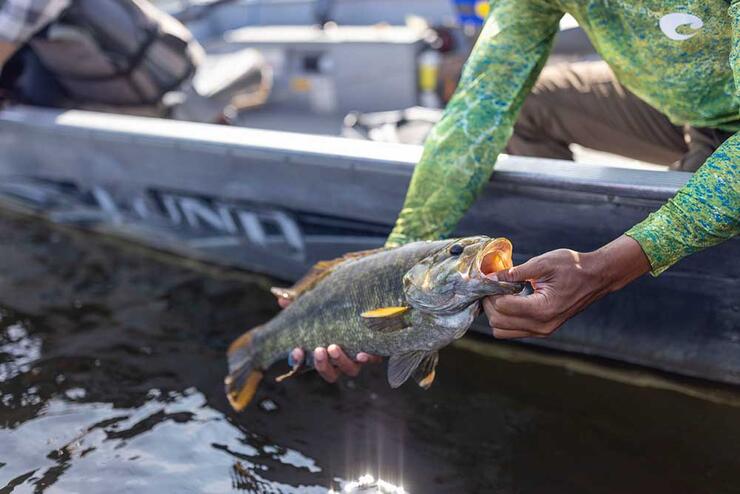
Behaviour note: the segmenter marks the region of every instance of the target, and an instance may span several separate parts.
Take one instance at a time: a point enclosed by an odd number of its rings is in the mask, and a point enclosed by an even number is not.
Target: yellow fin
[[[363,321],[368,328],[372,330],[385,332],[399,330],[409,326],[409,324],[405,317],[410,308],[406,306],[394,306],[390,307],[384,307],[364,312],[360,315]]]
[[[418,382],[418,385],[424,389],[428,389],[432,384],[436,376],[436,372],[433,368],[432,371],[424,377]]]
[[[243,410],[250,402],[252,400],[260,382],[263,376],[262,372],[258,371],[251,371],[248,375],[240,389],[232,389],[227,392],[227,398],[232,407],[237,411]],[[233,385],[232,376],[228,376],[225,382],[228,389]]]
[[[410,309],[406,306],[395,306],[393,307],[384,307],[368,311],[362,313],[361,316],[365,318],[376,318],[393,317],[406,312]]]
[[[298,375],[306,371],[305,361],[300,363],[296,364],[292,367],[290,371],[275,378],[275,381],[279,383],[296,375]]]
[[[420,387],[426,390],[432,385],[436,376],[436,368],[438,361],[438,352],[434,351],[426,354],[412,374],[414,379]]]
[[[227,397],[234,410],[240,411],[246,407],[253,397],[262,378],[262,372],[254,368],[254,349],[251,345],[255,333],[260,328],[256,328],[243,334],[232,343],[227,351],[229,375],[224,379]]]

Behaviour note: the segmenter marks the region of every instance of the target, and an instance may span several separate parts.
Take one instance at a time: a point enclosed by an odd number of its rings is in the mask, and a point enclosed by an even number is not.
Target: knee
[[[521,108],[514,127],[514,134],[527,135],[541,133],[544,129],[544,123],[547,119],[547,114],[549,111],[547,99],[534,92],[527,96]]]

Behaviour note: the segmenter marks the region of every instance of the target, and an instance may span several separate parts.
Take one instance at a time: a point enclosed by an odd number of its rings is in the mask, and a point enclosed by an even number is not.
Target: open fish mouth
[[[513,248],[512,244],[507,238],[497,238],[489,241],[477,255],[473,267],[483,276],[487,276],[503,270],[510,269],[513,265],[512,256]]]

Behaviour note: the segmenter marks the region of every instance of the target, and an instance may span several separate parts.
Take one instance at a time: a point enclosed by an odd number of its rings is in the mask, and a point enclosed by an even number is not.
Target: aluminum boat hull
[[[13,107],[0,113],[0,205],[44,215],[49,220],[121,237],[159,249],[290,280],[298,277],[315,261],[382,244],[402,204],[408,182],[420,153],[420,147],[83,112],[63,112]],[[648,276],[592,305],[552,337],[530,343],[604,357],[726,383],[740,384],[740,239],[736,239],[690,257],[657,278]],[[491,182],[459,227],[459,235],[485,234],[509,237],[514,242],[516,262],[561,246],[587,252],[611,240],[656,209],[690,178],[688,173],[637,170],[540,159],[501,156]],[[483,323],[476,329],[488,331]]]

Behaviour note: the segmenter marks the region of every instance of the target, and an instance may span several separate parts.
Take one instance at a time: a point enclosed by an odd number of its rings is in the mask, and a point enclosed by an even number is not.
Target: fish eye
[[[462,245],[458,243],[452,245],[449,249],[449,253],[454,256],[458,256],[462,253],[464,249],[463,245]]]

